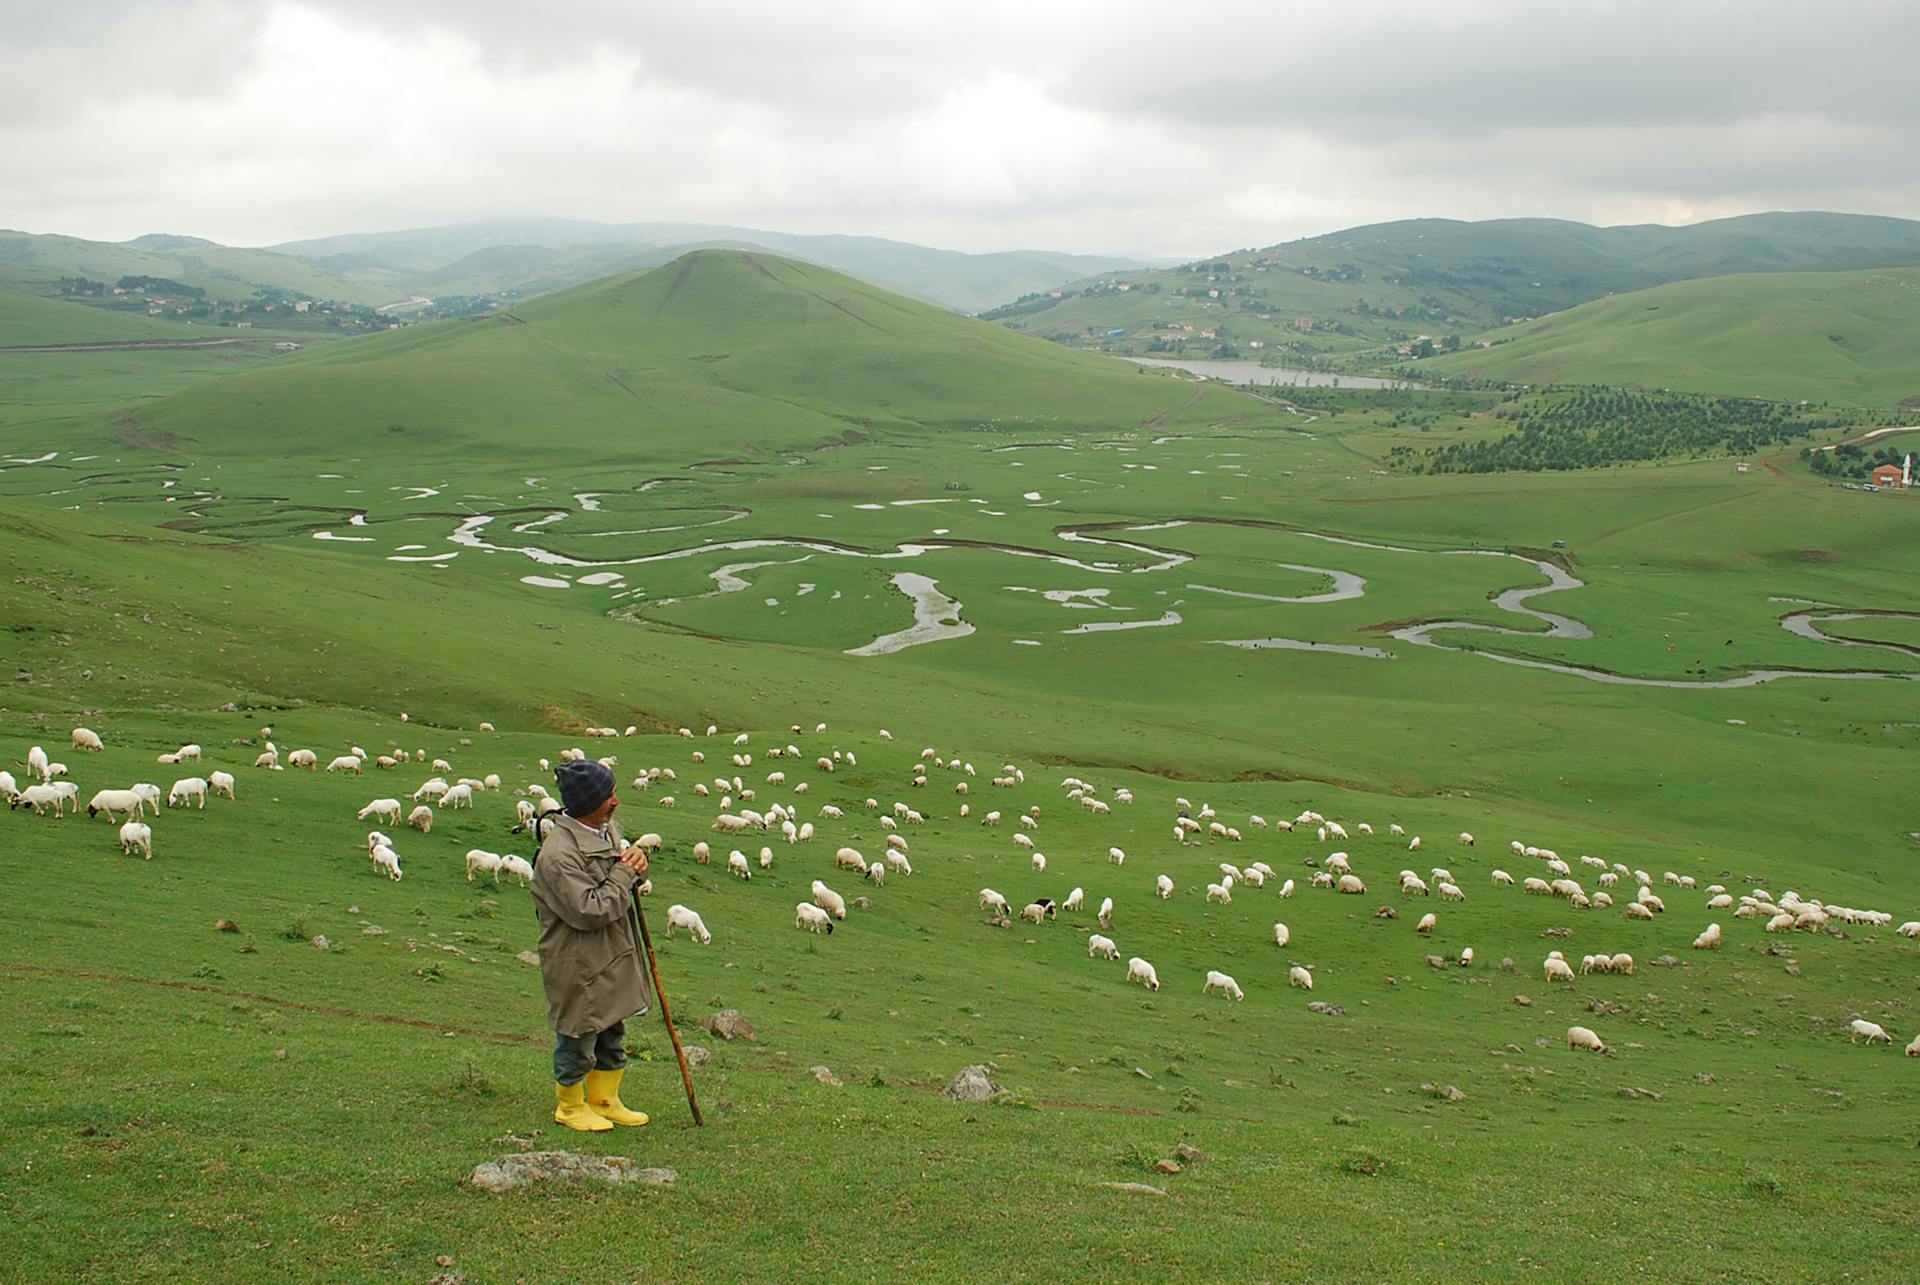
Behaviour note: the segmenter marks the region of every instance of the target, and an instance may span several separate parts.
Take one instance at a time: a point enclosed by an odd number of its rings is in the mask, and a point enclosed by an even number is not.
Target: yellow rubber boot
[[[610,1131],[614,1125],[586,1103],[586,1086],[583,1082],[570,1085],[556,1082],[556,1109],[554,1119],[559,1123],[577,1131],[590,1132]]]
[[[630,1126],[645,1126],[650,1120],[646,1114],[630,1110],[620,1100],[619,1087],[625,1072],[623,1068],[614,1070],[592,1070],[585,1076],[586,1098],[589,1109],[614,1124]]]

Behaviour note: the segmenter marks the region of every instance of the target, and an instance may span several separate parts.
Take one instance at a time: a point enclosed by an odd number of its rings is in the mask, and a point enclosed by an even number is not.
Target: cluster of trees
[[[1036,292],[1021,296],[1013,302],[990,309],[977,314],[980,319],[990,321],[999,321],[1041,312],[1075,296],[1078,292],[1062,290],[1060,297],[1053,297],[1051,292]]]
[[[1749,398],[1596,388],[1515,397],[1493,412],[1496,418],[1514,423],[1515,430],[1497,439],[1461,442],[1428,449],[1418,458],[1402,447],[1397,463],[1430,473],[1470,473],[1577,469],[1684,456],[1743,455],[1852,423],[1837,413]]]
[[[1882,446],[1869,453],[1862,446],[1844,442],[1828,452],[1803,447],[1801,457],[1817,475],[1839,479],[1863,479],[1869,477],[1876,467],[1902,464],[1905,452],[1892,446]]]

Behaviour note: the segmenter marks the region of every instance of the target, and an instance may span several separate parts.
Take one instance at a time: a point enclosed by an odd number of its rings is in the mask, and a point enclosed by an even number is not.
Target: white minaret
[[[1912,474],[1913,470],[1913,455],[1909,453],[1904,457],[1901,484],[1903,489],[1911,488],[1913,484]]]

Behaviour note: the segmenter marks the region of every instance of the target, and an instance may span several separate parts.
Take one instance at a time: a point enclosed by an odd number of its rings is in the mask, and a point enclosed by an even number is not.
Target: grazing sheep
[[[420,830],[423,834],[430,833],[434,819],[433,809],[425,804],[414,806],[408,814],[406,820],[407,824]]]
[[[357,819],[364,821],[370,816],[376,816],[385,823],[397,825],[401,822],[402,805],[399,800],[391,798],[379,798],[372,801],[357,812]]]
[[[1549,958],[1544,963],[1545,980],[1551,982],[1556,981],[1575,982],[1575,975],[1571,967],[1563,958]]]
[[[836,869],[845,869],[858,871],[864,873],[868,864],[863,855],[856,849],[849,847],[842,847],[837,850],[835,859]]]
[[[1410,840],[1407,846],[1408,852],[1418,851],[1421,846],[1421,837],[1417,835]]]
[[[671,939],[676,927],[685,929],[691,938],[703,945],[711,944],[712,936],[698,913],[678,903],[668,906],[666,936]]]
[[[1920,921],[1909,921],[1902,924],[1895,930],[1898,935],[1908,938],[1920,938]]]
[[[1100,905],[1097,916],[1097,921],[1102,928],[1112,929],[1112,916],[1114,905],[1112,897],[1105,897]]]
[[[903,852],[890,848],[884,854],[886,863],[891,870],[904,876],[911,876],[913,871],[907,855]]]
[[[462,783],[450,787],[437,799],[437,806],[457,810],[463,806],[469,808],[473,807],[473,792],[471,787]]]
[[[1633,975],[1635,968],[1635,962],[1631,954],[1623,952],[1612,955],[1610,962],[1609,971],[1626,975]]]
[[[1037,925],[1044,923],[1053,907],[1051,901],[1041,900],[1027,904],[1020,913],[1019,918]]]
[[[191,761],[199,762],[202,758],[203,751],[201,746],[196,743],[190,743],[181,746],[175,753],[176,762]]]
[[[1044,853],[1035,851],[1032,856],[1031,862],[1033,870],[1037,872],[1044,872],[1047,864],[1047,859]]]
[[[1792,931],[1796,925],[1795,915],[1783,911],[1770,919],[1765,927],[1765,931],[1772,933]]]
[[[476,872],[491,874],[497,886],[504,859],[498,854],[476,848],[468,850],[465,855],[465,868],[467,881],[472,882]]]
[[[54,816],[59,817],[64,814],[64,802],[68,795],[52,784],[40,783],[28,786],[16,792],[9,802],[10,809],[16,809],[22,805],[31,806],[37,814],[44,815],[45,806],[50,803],[54,808]]]
[[[1734,900],[1730,895],[1722,893],[1711,897],[1706,904],[1706,908],[1710,910],[1724,909],[1733,906]]]
[[[1474,836],[1470,833],[1464,831],[1459,833],[1458,837],[1458,841],[1462,846],[1473,847],[1476,841]]]
[[[1441,881],[1438,885],[1438,894],[1442,899],[1454,901],[1462,901],[1466,899],[1464,893],[1456,884],[1446,881]]]
[[[523,886],[530,886],[533,873],[532,864],[526,859],[513,854],[506,854],[501,857],[501,872],[520,881]]]
[[[817,880],[812,882],[811,889],[815,904],[832,915],[835,919],[842,920],[846,919],[846,904],[844,898],[821,881]]]
[[[1218,989],[1223,996],[1228,996],[1237,1001],[1244,1001],[1244,994],[1233,977],[1217,970],[1208,970],[1203,988],[1203,995]]]
[[[190,777],[175,781],[169,789],[167,797],[167,805],[171,807],[177,804],[184,806],[188,801],[194,801],[199,809],[204,809],[208,791],[208,783],[204,778]]]
[[[18,796],[20,789],[16,780],[10,771],[0,770],[0,798],[4,798],[10,801]]]
[[[886,873],[886,867],[881,861],[875,861],[864,871],[863,876],[878,887],[883,887]]]
[[[1284,898],[1292,898],[1295,888],[1295,881],[1290,878],[1284,881],[1281,886],[1278,893],[1279,897]]]
[[[1082,909],[1084,902],[1084,889],[1076,885],[1062,904],[1062,908],[1070,912]]]
[[[130,819],[119,827],[119,839],[123,854],[129,854],[137,848],[141,850],[145,859],[152,860],[152,832],[151,827],[139,821]]]
[[[1209,883],[1206,889],[1205,900],[1210,903],[1217,901],[1222,904],[1231,904],[1232,899],[1230,882],[1222,883]]]
[[[1127,983],[1138,982],[1156,993],[1160,988],[1157,973],[1152,965],[1140,957],[1133,957],[1128,960]]]
[[[1722,938],[1722,931],[1720,925],[1716,922],[1712,923],[1694,939],[1692,945],[1694,949],[1714,949],[1720,946]]]
[[[1472,947],[1467,947],[1462,950],[1459,960],[1460,965],[1464,967],[1471,966],[1475,958],[1475,954]]]
[[[979,896],[979,908],[983,910],[994,909],[1004,916],[1010,915],[1010,907],[1004,896],[991,888],[981,888]]]
[[[100,751],[104,749],[103,742],[97,733],[85,727],[77,727],[72,729],[71,736],[72,748],[79,750]]]
[[[830,935],[835,931],[834,923],[826,911],[808,902],[801,902],[796,905],[795,926],[816,933],[824,932]]]
[[[1879,1024],[1858,1017],[1849,1022],[1850,1042],[1857,1043],[1863,1035],[1869,1045],[1878,1040],[1892,1045],[1893,1039]]]
[[[341,755],[331,760],[324,769],[330,773],[337,771],[345,772],[357,775],[363,774],[363,761],[359,758],[352,755]]]
[[[417,802],[427,798],[437,799],[444,795],[449,788],[448,783],[443,779],[436,776],[426,781],[409,796],[412,801]]]
[[[30,748],[27,760],[27,768],[29,775],[39,777],[43,784],[49,779],[50,762],[43,747],[36,745]]]
[[[86,805],[86,812],[92,818],[104,812],[110,820],[114,820],[116,812],[125,812],[129,821],[143,814],[144,797],[141,793],[131,789],[104,789],[97,792]]]
[[[1305,966],[1295,965],[1289,969],[1289,986],[1310,991],[1314,989],[1314,982],[1312,974]]]
[[[1290,941],[1290,930],[1284,922],[1276,922],[1273,927],[1274,940],[1277,947],[1286,947]]]
[[[382,845],[373,849],[371,856],[374,866],[385,873],[390,880],[397,882],[403,877],[397,853],[393,848]]]
[[[1366,885],[1358,876],[1351,874],[1342,874],[1336,886],[1336,891],[1342,894],[1357,895],[1366,893],[1367,889]]]
[[[1566,1031],[1569,1050],[1588,1050],[1598,1053],[1604,1053],[1608,1051],[1598,1035],[1590,1029],[1580,1026],[1572,1026]]]
[[[1117,846],[1109,848],[1108,853],[1109,862],[1117,866],[1124,865],[1125,858],[1125,854],[1123,850]]]
[[[1437,925],[1437,915],[1429,911],[1421,917],[1416,926],[1416,932],[1424,934],[1431,933]]]
[[[1165,874],[1159,874],[1156,879],[1156,891],[1161,900],[1170,899],[1174,893],[1175,887],[1173,880]]]
[[[751,867],[746,855],[741,850],[734,850],[729,853],[727,865],[730,874],[743,880],[750,880],[752,876]],[[815,884],[816,890],[825,885]],[[840,917],[844,918],[844,912]]]
[[[1920,1035],[1917,1035],[1913,1041],[1905,1048],[1905,1055],[1911,1057],[1920,1057]]]
[[[1089,957],[1102,957],[1116,961],[1120,959],[1120,953],[1116,945],[1111,939],[1095,932],[1088,937],[1088,951]]]

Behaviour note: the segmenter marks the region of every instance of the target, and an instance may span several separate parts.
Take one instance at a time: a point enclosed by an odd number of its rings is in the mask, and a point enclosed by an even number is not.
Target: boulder
[[[811,1073],[817,1082],[824,1085],[835,1086],[840,1086],[844,1082],[832,1072],[830,1068],[824,1065],[818,1065],[810,1068]]]
[[[1190,1165],[1204,1161],[1209,1157],[1198,1148],[1188,1143],[1181,1143],[1176,1147],[1175,1156],[1182,1164]]]
[[[687,1061],[690,1067],[698,1067],[706,1064],[711,1060],[712,1054],[710,1049],[696,1045],[684,1049]]]
[[[216,919],[215,930],[219,932],[237,933],[241,930],[235,921],[224,918]]]
[[[1421,1086],[1421,1091],[1434,1098],[1448,1102],[1456,1102],[1463,1101],[1466,1095],[1455,1086],[1450,1084],[1440,1085],[1424,1082]]]
[[[944,1097],[957,1101],[976,1102],[988,1100],[1001,1092],[1001,1087],[990,1076],[986,1067],[982,1065],[971,1065],[963,1068],[941,1091]]]
[[[600,1182],[615,1185],[634,1182],[657,1185],[674,1185],[678,1174],[672,1169],[639,1167],[633,1159],[621,1156],[597,1157],[562,1151],[539,1151],[511,1154],[480,1164],[468,1175],[467,1184],[493,1194],[501,1194],[538,1183],[565,1183]]]
[[[1102,1187],[1129,1194],[1168,1196],[1169,1192],[1162,1188],[1147,1184],[1131,1182],[1102,1182]]]
[[[1315,1000],[1307,1002],[1308,1011],[1323,1015],[1332,1016],[1346,1015],[1347,1010],[1341,1005],[1324,1001]]]
[[[752,1041],[757,1040],[757,1031],[738,1009],[726,1009],[715,1012],[706,1018],[702,1025],[708,1032],[730,1042],[741,1039]]]

